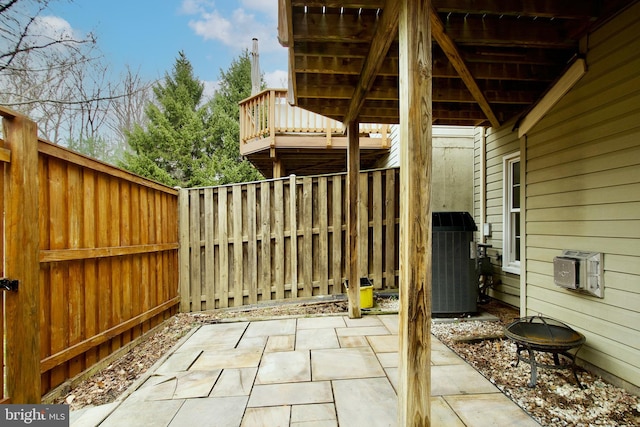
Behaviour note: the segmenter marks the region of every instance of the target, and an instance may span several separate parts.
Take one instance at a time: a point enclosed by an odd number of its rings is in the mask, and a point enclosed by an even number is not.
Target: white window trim
[[[521,262],[513,259],[515,251],[513,247],[514,243],[512,239],[511,231],[513,226],[511,218],[511,196],[512,180],[510,172],[512,163],[520,161],[520,152],[516,152],[503,157],[503,244],[502,271],[519,275],[521,272]],[[520,191],[523,192],[522,183],[522,179],[520,179],[521,185]],[[521,172],[522,170],[522,162],[521,164]]]

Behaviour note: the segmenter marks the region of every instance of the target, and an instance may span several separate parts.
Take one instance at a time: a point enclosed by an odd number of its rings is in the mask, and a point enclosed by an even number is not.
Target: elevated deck
[[[347,137],[341,122],[289,105],[286,89],[267,89],[240,102],[240,154],[244,156],[268,178],[285,176],[290,174],[303,175],[333,173],[346,171]],[[362,169],[373,167],[376,161],[389,152],[389,124],[360,124],[360,152]]]

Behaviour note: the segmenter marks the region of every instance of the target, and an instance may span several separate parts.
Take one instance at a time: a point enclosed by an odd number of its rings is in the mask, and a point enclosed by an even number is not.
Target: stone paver
[[[249,324],[245,321],[240,323],[223,323],[211,325],[205,325],[199,328],[181,347],[176,350],[177,352],[199,350],[205,351],[208,350],[214,350],[226,348],[229,349],[235,347],[244,333]]]
[[[137,401],[153,401],[168,400],[173,398],[176,389],[177,381],[175,375],[154,375],[147,379],[147,380],[137,391],[127,398],[126,403]]]
[[[392,367],[388,368],[384,368],[385,372],[386,375],[395,391],[396,391],[397,394],[399,379],[399,368],[397,367]]]
[[[289,351],[293,351],[295,348],[296,335],[279,335],[277,336],[272,336],[268,337],[267,344],[265,348],[265,352]]]
[[[79,411],[70,411],[70,425],[73,427],[94,427],[100,424],[112,411],[118,407],[118,402],[113,402],[108,404],[98,406],[90,408],[84,408]]]
[[[207,397],[213,388],[222,370],[214,370],[212,371],[196,371],[182,372],[177,375],[176,380],[177,382],[173,398],[178,399],[182,398],[186,399],[193,398],[200,398]]]
[[[253,388],[249,400],[248,407],[274,406],[283,405],[322,403],[328,403],[333,402],[333,396],[330,381],[315,381],[313,382],[280,384],[256,385]]]
[[[333,381],[336,409],[339,425],[344,426],[396,426],[397,420],[397,395],[385,377],[364,379],[340,380]]]
[[[326,380],[356,378],[379,377],[385,377],[384,371],[373,351],[367,347],[360,348],[351,348],[316,350],[311,350],[311,361],[312,377],[314,381],[319,380]]]
[[[344,321],[347,326],[351,328],[362,327],[372,327],[383,326],[383,324],[378,316],[363,316],[360,318],[352,319],[347,316],[343,316]]]
[[[378,336],[372,336],[367,338],[373,350],[377,353],[381,353],[398,352],[399,348],[399,339],[397,335],[382,335]]]
[[[339,337],[346,336],[366,336],[385,335],[389,335],[390,333],[386,327],[382,326],[360,326],[358,327],[336,328],[336,332]]]
[[[432,397],[431,402],[431,424],[434,426],[459,427],[465,427],[465,425],[456,414],[454,410],[450,407],[443,397]]]
[[[256,378],[255,384],[267,384],[311,381],[311,375],[309,351],[291,351],[289,352],[276,352],[264,354]]]
[[[190,399],[186,400],[169,425],[169,427],[183,427],[187,426],[198,427],[238,427],[241,422],[248,398],[247,396],[239,397],[230,397],[195,399]]]
[[[327,317],[316,317],[302,318],[298,319],[297,326],[297,330],[306,329],[318,329],[346,327],[345,319],[341,316],[329,316]]]
[[[486,393],[499,393],[499,390],[484,377],[469,365],[465,364],[458,364],[456,365],[443,365],[445,366],[432,365],[431,370],[431,396],[444,395],[471,394]]]
[[[381,365],[384,368],[398,367],[398,352],[393,352],[391,353],[376,353],[376,354]]]
[[[365,347],[370,346],[365,336],[338,336],[339,343],[341,348],[346,348]]]
[[[384,324],[391,334],[397,335],[399,330],[399,316],[396,314],[391,314],[389,315],[378,316],[379,320]]]
[[[223,349],[216,351],[204,351],[191,366],[190,370],[208,370],[232,368],[258,367],[262,354],[262,350],[248,349],[250,350],[238,349]]]
[[[73,427],[102,426],[170,426],[275,427],[396,426],[399,368],[398,315],[377,316],[372,315],[357,319],[339,316],[215,324],[202,326],[123,402],[86,410],[71,417]],[[512,426],[530,427],[539,425],[487,380],[433,336],[431,348],[432,425],[457,427]]]
[[[484,427],[499,426],[522,427],[535,427],[540,425],[514,403],[501,393],[493,393],[482,395],[468,395],[444,396],[445,400],[462,420],[467,427]]]
[[[431,365],[445,365],[466,364],[466,362],[442,343],[434,337],[432,337],[431,344]]]
[[[225,369],[223,370],[210,395],[212,397],[247,396],[250,394],[255,378],[257,372],[257,368],[244,368],[240,369]]]
[[[281,335],[288,335],[295,334],[296,328],[296,319],[284,319],[280,320],[269,320],[265,321],[251,322],[245,333],[244,337],[268,336]]]
[[[267,343],[268,336],[260,336],[256,337],[243,337],[238,343],[236,348],[241,349],[253,349],[260,350],[264,349]]]
[[[133,426],[140,427],[155,427],[168,425],[185,401],[181,399],[179,400],[148,401],[143,404],[136,402],[125,402],[116,409],[104,422],[99,425],[102,427],[129,427]]]
[[[241,427],[289,427],[290,423],[290,406],[281,406],[277,407],[269,407],[247,408],[242,422]]]
[[[296,350],[324,349],[337,348],[341,348],[336,334],[335,329],[311,329],[301,330],[299,329],[297,333],[296,344]]]
[[[195,350],[188,351],[176,352],[167,358],[167,359],[156,371],[157,374],[178,372],[188,370],[193,363],[201,354],[202,350],[199,349]]]
[[[322,426],[337,425],[337,420],[335,407],[331,402],[326,404],[294,405],[291,410],[291,426],[298,426],[307,425]]]

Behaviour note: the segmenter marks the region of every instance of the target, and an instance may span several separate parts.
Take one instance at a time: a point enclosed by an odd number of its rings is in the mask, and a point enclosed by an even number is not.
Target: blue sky
[[[71,2],[60,0],[45,12],[60,26],[66,26],[78,36],[93,32],[97,37],[99,46],[117,76],[127,64],[134,70],[138,70],[143,78],[151,80],[163,77],[166,72],[170,72],[179,51],[183,50],[194,68],[195,75],[206,83],[209,92],[214,88],[222,70],[226,71],[231,63],[245,48],[251,50],[253,36],[259,39],[260,66],[269,87],[286,87],[287,69],[287,51],[277,41],[277,0],[75,0]]]

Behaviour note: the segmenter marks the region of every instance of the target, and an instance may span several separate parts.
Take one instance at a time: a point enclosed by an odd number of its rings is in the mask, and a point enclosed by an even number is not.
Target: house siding
[[[494,285],[489,291],[490,296],[513,306],[519,306],[520,294],[520,276],[502,271],[501,266],[501,258],[503,251],[503,157],[520,151],[520,143],[516,132],[512,132],[514,122],[507,124],[499,129],[486,128],[485,143],[485,157],[483,166],[481,154],[482,146],[482,128],[476,128],[474,135],[475,144],[474,167],[474,217],[479,229],[475,241],[492,245],[488,251],[494,271]],[[491,224],[491,236],[482,236],[483,211],[484,209],[484,223]],[[486,199],[483,204],[482,197],[482,173],[486,174],[484,180]]]
[[[432,174],[431,206],[433,211],[463,211],[472,212],[474,206],[472,181],[473,183],[474,141],[474,129],[470,127],[448,126],[434,126],[432,134],[432,157],[433,161]],[[375,166],[379,168],[386,168],[399,167],[399,126],[392,126],[390,134],[391,143],[389,153]]]
[[[577,357],[595,366],[611,373],[636,386],[640,386],[640,61],[640,3],[596,31],[581,43],[587,50],[587,73],[526,136],[526,286],[525,311],[527,315],[541,314],[562,320],[586,335],[587,340]],[[564,249],[600,252],[604,254],[604,299],[571,292],[553,284],[553,259]]]

